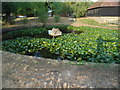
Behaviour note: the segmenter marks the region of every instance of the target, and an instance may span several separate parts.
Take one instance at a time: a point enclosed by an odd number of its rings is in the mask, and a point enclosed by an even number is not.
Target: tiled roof
[[[95,3],[87,9],[91,9],[99,7],[109,7],[120,6],[120,2],[117,0],[99,0],[99,1]]]

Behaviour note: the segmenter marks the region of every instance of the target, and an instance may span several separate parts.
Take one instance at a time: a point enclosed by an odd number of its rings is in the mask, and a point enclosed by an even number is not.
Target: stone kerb
[[[108,23],[113,22],[117,23],[118,21],[119,19],[120,21],[120,17],[88,17],[86,18],[92,19],[100,23]]]

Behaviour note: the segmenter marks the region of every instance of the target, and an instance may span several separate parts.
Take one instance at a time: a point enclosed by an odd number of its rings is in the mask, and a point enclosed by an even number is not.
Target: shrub
[[[34,38],[36,34],[38,37],[38,34],[40,38],[41,34],[44,34],[42,33],[47,31],[47,29],[45,28],[32,28],[26,29],[28,28],[25,29],[16,31],[12,31],[7,34],[8,37],[12,39],[15,38],[20,37],[29,36],[33,37],[34,35]]]
[[[29,21],[25,18],[24,18],[21,20],[23,24],[27,24],[28,22]]]
[[[13,19],[8,22],[12,25],[16,24],[15,23],[15,21]]]
[[[55,15],[54,18],[55,22],[59,22],[60,20],[60,16],[59,15]]]
[[[63,25],[61,26],[49,26],[45,28],[28,28],[16,31],[12,31],[7,34],[7,38],[14,39],[15,38],[28,36],[31,37],[48,37],[47,31],[52,29],[53,28],[59,28],[63,33],[67,33],[68,31],[68,33],[72,31],[70,30],[81,31],[82,33],[83,29],[82,29],[68,25]]]

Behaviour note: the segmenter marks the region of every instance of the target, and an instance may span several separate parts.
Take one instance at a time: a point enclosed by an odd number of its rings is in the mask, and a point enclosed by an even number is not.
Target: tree
[[[34,14],[34,19],[36,23],[36,21],[35,17],[37,17],[38,11],[40,5],[38,4],[41,2],[31,2],[31,6],[30,4],[31,8],[30,8],[32,12],[30,12]]]
[[[93,3],[94,2],[66,2],[66,7],[68,8],[64,9],[66,8],[62,9],[67,11],[64,12],[66,12],[70,15],[75,15],[73,16],[80,17],[85,16],[85,14],[87,10],[87,8],[91,6]]]
[[[73,13],[74,11],[73,15],[75,15],[77,17],[81,17],[85,16],[85,14],[87,10],[87,8],[91,6],[92,2],[76,2],[75,4],[71,5],[71,8],[73,8]]]
[[[62,12],[63,6],[64,3],[62,2],[54,2],[53,1],[52,6],[54,13],[55,16],[54,17],[55,21],[58,22],[60,21],[60,17]]]
[[[63,4],[62,2],[61,10],[60,14],[63,16],[69,16],[72,12],[72,8],[70,7],[70,3],[72,2],[64,2]]]
[[[29,2],[17,2],[15,3],[17,8],[16,13],[21,15],[28,16],[26,15],[32,12],[27,9],[31,9],[32,7],[31,8],[31,3]]]
[[[4,15],[3,20],[4,21],[9,24],[11,24],[12,18],[11,17],[11,13],[15,13],[16,9],[16,7],[15,3],[11,2],[3,2],[2,5],[2,14]]]
[[[13,17],[14,16],[21,15],[27,16],[29,14],[33,13],[35,18],[36,17],[38,16],[39,20],[43,23],[45,23],[43,24],[44,26],[46,21],[48,17],[47,12],[47,10],[45,4],[45,2],[3,2],[2,6],[3,8],[2,7],[3,12],[1,12],[5,15],[4,20],[6,23],[10,23],[11,21],[11,13]]]
[[[3,17],[3,20],[7,23],[11,24],[11,21],[15,20],[14,19],[18,14],[25,15],[29,14],[30,12],[27,11],[28,8],[30,8],[30,3],[28,2],[3,2],[2,5],[2,14],[6,15]],[[14,18],[13,19],[13,17],[14,17]]]
[[[11,21],[15,20],[13,19],[15,18],[11,18],[11,16],[12,14],[12,17],[16,17],[18,14],[27,16],[28,14],[33,13],[35,18],[36,16],[37,18],[37,15],[41,23],[42,21],[43,25],[44,27],[45,25],[45,24],[48,18],[48,7],[52,9],[54,13],[56,21],[59,21],[60,20],[60,16],[63,15],[63,16],[74,15],[77,17],[81,17],[86,15],[85,14],[87,10],[87,8],[93,4],[92,2],[3,2],[2,5],[2,14],[4,15],[3,20],[7,23],[11,24]]]
[[[48,19],[47,7],[46,7],[44,2],[40,2],[39,4],[39,8],[37,10],[38,15],[38,19],[43,23],[43,27],[45,27],[47,19]]]

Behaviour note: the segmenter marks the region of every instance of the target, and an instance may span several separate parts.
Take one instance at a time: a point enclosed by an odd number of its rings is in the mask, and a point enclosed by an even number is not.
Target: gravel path
[[[86,63],[82,65],[76,65],[68,64],[71,62],[67,61],[59,61],[50,59],[40,58],[29,56],[22,55],[10,53],[8,52],[2,52],[2,74],[3,74],[2,78],[2,82],[3,88],[118,88],[118,65],[116,64],[102,64]]]

